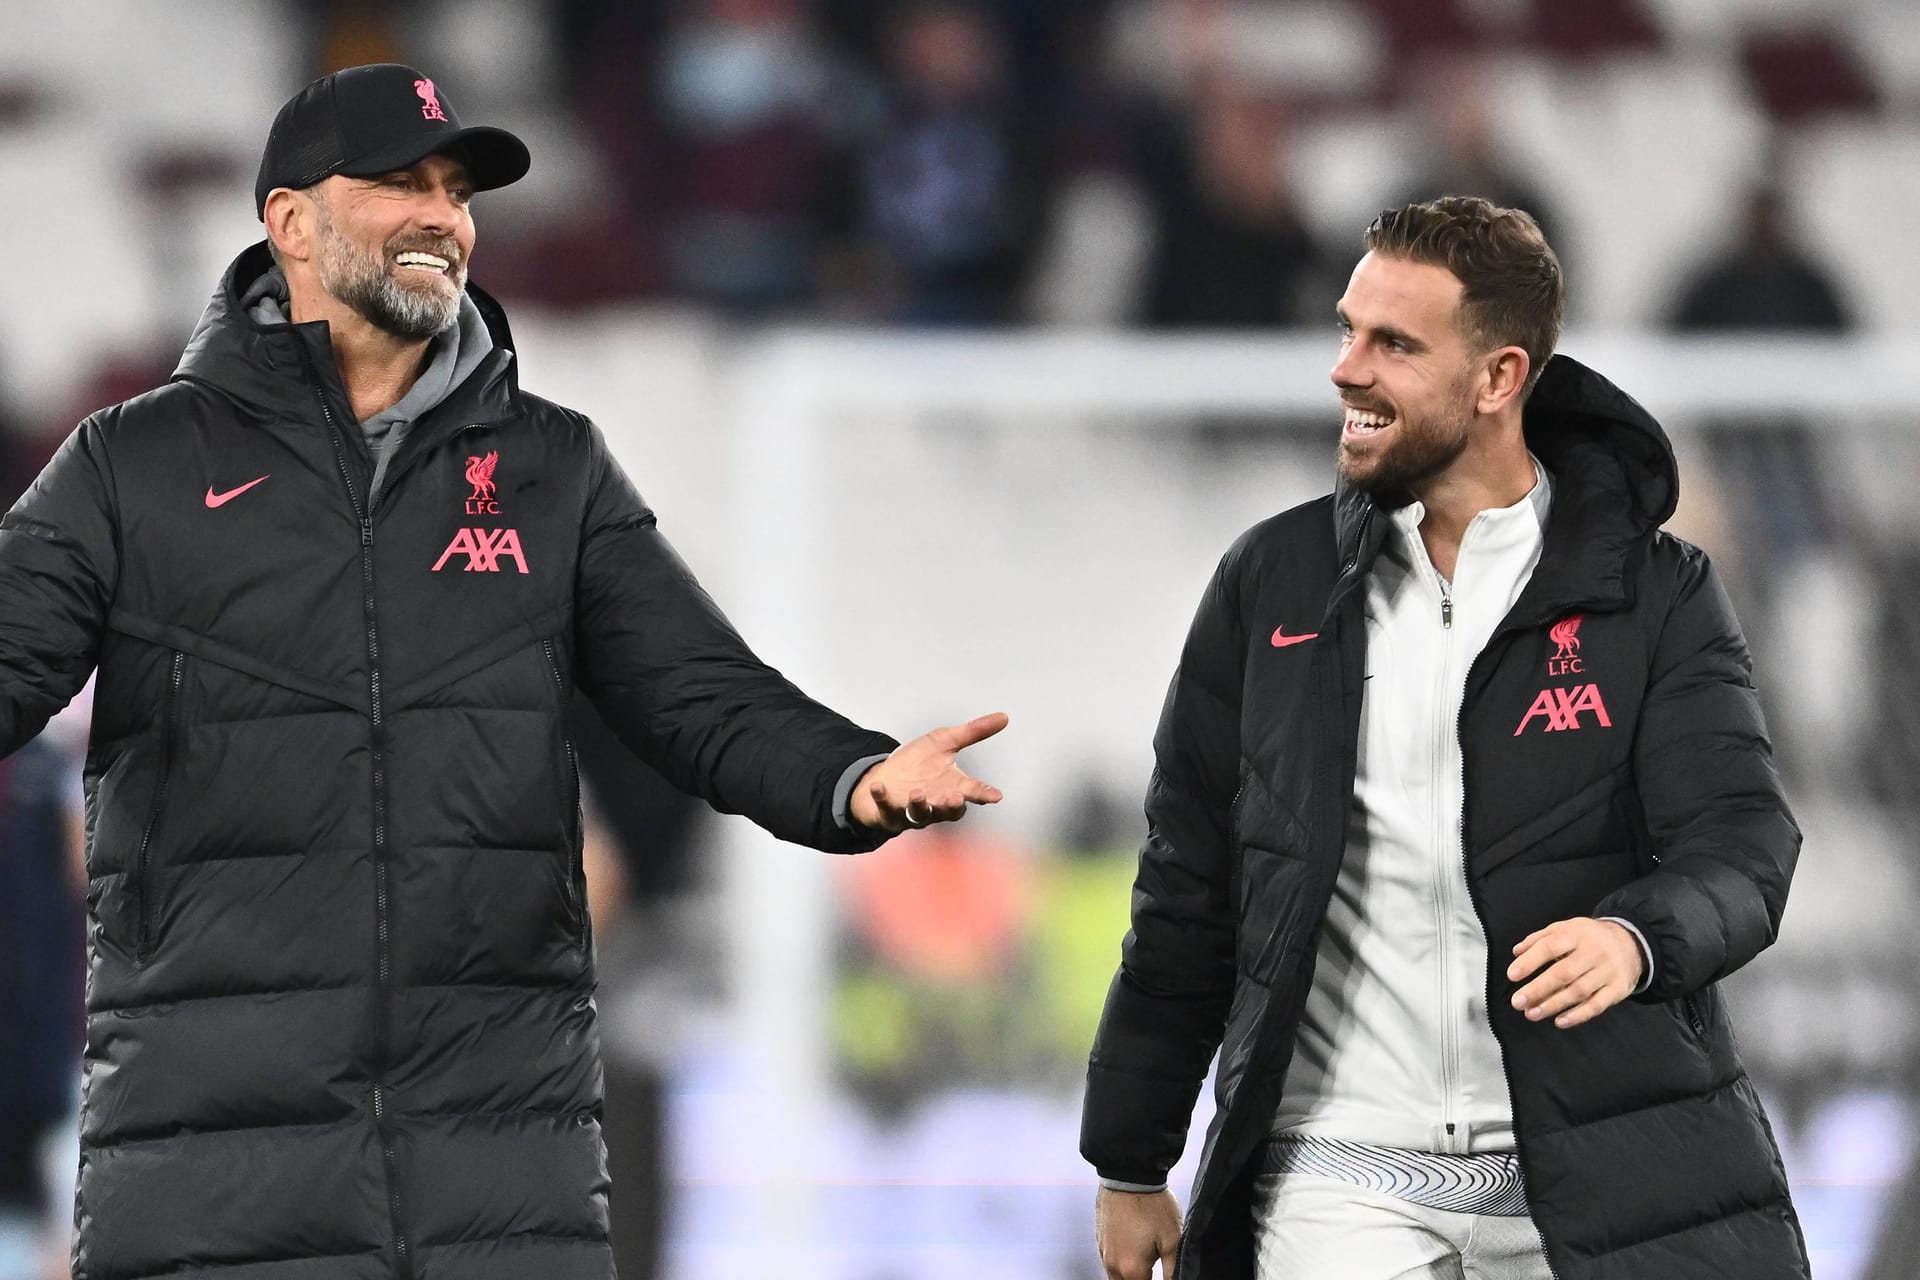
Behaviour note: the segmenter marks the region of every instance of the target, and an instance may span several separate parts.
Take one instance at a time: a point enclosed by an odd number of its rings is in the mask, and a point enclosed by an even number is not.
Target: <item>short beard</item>
[[[381,331],[405,340],[426,340],[448,330],[458,321],[465,288],[465,268],[463,263],[454,279],[456,290],[451,294],[408,287],[395,278],[386,258],[365,252],[338,233],[326,208],[321,208],[321,242],[318,264],[319,281],[325,291]],[[396,251],[421,250],[456,261],[459,253],[457,245],[449,239],[400,246]]]
[[[1418,421],[1403,418],[1393,429],[1398,436],[1387,448],[1372,455],[1372,467],[1364,473],[1357,471],[1344,441],[1338,450],[1338,471],[1345,481],[1388,507],[1405,506],[1427,482],[1444,472],[1465,452],[1470,439],[1463,384],[1459,417],[1449,413],[1446,419]]]

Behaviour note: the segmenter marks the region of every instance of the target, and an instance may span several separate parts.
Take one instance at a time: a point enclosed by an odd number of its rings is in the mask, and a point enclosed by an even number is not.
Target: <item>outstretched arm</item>
[[[810,698],[755,655],[658,529],[653,515],[594,431],[594,471],[577,574],[574,634],[579,682],[617,737],[676,786],[726,812],[743,814],[782,839],[837,853],[866,850],[886,839],[887,831],[843,822],[834,811],[837,788],[856,760],[893,753],[896,740],[862,728]]]

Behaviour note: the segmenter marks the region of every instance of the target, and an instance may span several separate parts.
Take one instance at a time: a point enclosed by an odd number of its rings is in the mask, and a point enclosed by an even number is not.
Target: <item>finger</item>
[[[928,820],[928,811],[923,792],[918,790],[907,792],[897,786],[891,790],[877,786],[869,791],[880,813],[883,827],[893,833],[924,826]]]
[[[1529,1006],[1525,1012],[1529,1020],[1538,1021],[1555,1016],[1586,1002],[1602,992],[1607,984],[1592,974],[1588,974],[1562,988],[1544,1000]]]
[[[965,815],[967,804],[964,796],[957,794],[928,802],[922,807],[915,810],[915,815],[922,820],[923,825],[930,825],[936,823],[957,821]]]
[[[1584,1024],[1618,1003],[1622,996],[1613,990],[1604,990],[1579,1005],[1562,1013],[1554,1019],[1554,1026],[1563,1030]]]
[[[1548,930],[1543,930],[1533,936],[1533,940],[1508,968],[1507,977],[1512,981],[1521,981],[1547,963],[1560,959],[1573,951],[1578,940],[1566,931],[1557,930],[1550,926]]]
[[[1528,1012],[1545,1003],[1585,977],[1594,966],[1582,957],[1569,957],[1554,964],[1515,994],[1512,1000],[1513,1008]]]
[[[894,835],[903,829],[906,821],[883,783],[876,782],[868,785],[866,792],[874,808],[878,820],[873,825]]]
[[[1534,931],[1513,946],[1512,953],[1516,956],[1528,948],[1547,931],[1543,929]]]
[[[1000,789],[981,780],[969,777],[963,785],[962,791],[965,800],[974,804],[997,804],[1004,798]]]
[[[1166,1247],[1161,1257],[1163,1280],[1171,1280],[1175,1273],[1177,1258],[1177,1242]]]
[[[1006,714],[997,712],[975,718],[963,725],[937,728],[928,735],[943,750],[957,752],[997,734],[1007,726],[1009,718]]]
[[[922,827],[936,821],[937,810],[935,804],[929,800],[923,789],[916,788],[909,793],[901,807],[903,820],[908,827]]]
[[[971,778],[964,778],[959,786],[934,798],[929,801],[933,821],[956,821],[965,816],[969,805],[999,803],[1003,796],[998,788]]]

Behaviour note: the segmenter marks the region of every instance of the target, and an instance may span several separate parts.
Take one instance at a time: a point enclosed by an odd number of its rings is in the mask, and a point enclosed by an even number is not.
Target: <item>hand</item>
[[[902,745],[862,775],[850,799],[851,817],[865,827],[894,832],[960,819],[969,804],[994,804],[1003,799],[1001,790],[967,774],[957,765],[958,752],[1000,732],[1009,722],[1005,713],[993,713],[960,725],[939,728]]]
[[[1151,1280],[1156,1257],[1161,1263],[1163,1280],[1171,1280],[1175,1268],[1177,1248],[1182,1229],[1179,1204],[1169,1189],[1142,1194],[1101,1187],[1096,1194],[1095,1212],[1097,1249],[1108,1280]]]
[[[1555,1026],[1564,1030],[1585,1023],[1635,992],[1643,972],[1643,957],[1632,933],[1616,922],[1591,918],[1579,918],[1556,922],[1526,937],[1512,949],[1516,957],[1507,970],[1508,979],[1519,983],[1546,966],[1542,972],[1513,996],[1512,1005],[1534,1021],[1553,1016]]]

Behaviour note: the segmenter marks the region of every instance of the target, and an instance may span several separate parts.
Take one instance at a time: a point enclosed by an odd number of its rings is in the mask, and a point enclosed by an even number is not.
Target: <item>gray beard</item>
[[[464,270],[459,280],[460,289],[450,296],[410,289],[393,277],[383,259],[364,253],[338,235],[329,220],[323,227],[319,271],[322,288],[380,330],[406,340],[430,339],[456,325],[464,293]]]

